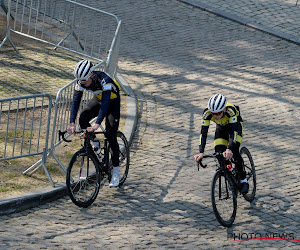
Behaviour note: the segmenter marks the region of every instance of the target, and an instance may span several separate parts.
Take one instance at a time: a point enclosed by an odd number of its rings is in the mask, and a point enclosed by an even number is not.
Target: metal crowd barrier
[[[0,46],[0,48],[8,40],[17,52],[18,52],[10,36],[11,32],[54,45],[54,49],[61,48],[92,59],[97,61],[96,68],[106,72],[115,79],[118,68],[119,49],[121,37],[121,22],[115,15],[69,0],[1,0],[0,6],[6,12],[7,18],[7,26],[6,35]],[[45,164],[48,157],[52,155],[58,163],[61,168],[66,172],[65,168],[55,153],[55,148],[61,144],[58,135],[58,130],[66,130],[69,123],[70,112],[73,99],[75,80],[74,80],[58,91],[56,99],[53,104],[50,96],[46,94],[6,99],[0,100],[1,104],[0,123],[0,133],[1,137],[6,138],[4,143],[0,141],[0,147],[5,149],[0,151],[0,161],[16,158],[41,154],[42,158],[22,173],[26,174],[34,172],[42,166],[44,169],[52,185],[55,186]],[[26,102],[35,104],[31,107],[32,116],[40,109],[44,111],[44,103],[35,99],[41,96],[48,96],[48,108],[47,129],[43,132],[42,120],[40,120],[40,127],[30,127],[31,132],[25,133],[25,125],[23,128],[25,134],[32,134],[40,136],[31,141],[30,145],[15,143],[20,141],[19,134],[24,132],[19,127],[19,117],[15,115],[16,120],[12,123],[11,114],[19,114],[18,110],[19,105],[7,104],[14,101],[26,99]],[[81,108],[94,95],[85,91],[81,104]],[[54,113],[53,118],[51,118],[51,105]],[[39,148],[34,152],[32,151],[34,147]],[[26,114],[28,107],[22,111]],[[50,118],[53,127],[51,129]],[[7,123],[5,129],[3,124]],[[44,144],[43,148],[38,147]],[[14,122],[15,127],[11,126]],[[126,92],[125,88],[122,89]]]
[[[121,21],[114,15],[104,11],[100,10],[69,0],[1,0],[0,6],[6,12],[7,18],[7,25],[6,36],[0,45],[0,49],[7,40],[8,40],[17,52],[18,52],[10,36],[11,32],[53,45],[54,49],[61,48],[83,56],[86,56],[99,62],[107,60],[110,64],[105,66],[107,72],[112,76],[116,73],[120,38],[120,33]]]
[[[8,160],[31,156],[42,155],[42,158],[23,172],[23,174],[34,173],[42,166],[52,186],[56,187],[47,169],[46,164],[47,159],[52,155],[66,174],[66,169],[55,153],[55,148],[63,142],[59,137],[59,130],[64,131],[68,127],[76,80],[74,80],[58,91],[56,101],[52,102],[51,96],[47,94],[42,94],[4,99],[0,99],[0,161]],[[85,91],[81,101],[79,113],[83,107],[85,103],[89,101],[94,95],[92,93]],[[105,62],[102,62],[95,66],[99,70],[103,70]],[[76,122],[78,124],[79,115],[78,114]],[[101,125],[103,131],[104,129]]]
[[[29,96],[1,99],[0,100],[0,161],[9,160],[18,158],[38,155],[42,155],[41,163],[52,185],[55,186],[45,164],[46,163],[48,147],[50,127],[52,100],[50,95],[46,94],[38,94]]]
[[[66,168],[59,159],[59,158],[55,153],[55,148],[59,146],[63,141],[59,137],[59,130],[64,131],[66,130],[69,124],[70,113],[73,99],[74,89],[77,80],[74,80],[59,90],[57,94],[55,102],[51,105],[54,107],[54,112],[53,117],[51,121],[53,125],[52,126],[50,133],[48,133],[49,139],[52,138],[49,142],[50,144],[47,149],[42,159],[41,159],[35,163],[25,171],[22,173],[26,174],[31,171],[35,171],[42,166],[45,168],[44,164],[49,157],[53,156],[54,158],[65,173],[66,173]],[[80,113],[85,103],[86,103],[95,95],[90,92],[85,91],[81,100],[80,108],[79,109],[78,114]],[[105,61],[100,63],[96,65],[96,70],[104,70]],[[76,120],[76,124],[79,124],[79,114]],[[53,182],[50,177],[49,179],[52,185],[55,186]],[[65,137],[67,138],[71,135],[67,135]],[[104,129],[101,125],[101,129],[104,130]]]

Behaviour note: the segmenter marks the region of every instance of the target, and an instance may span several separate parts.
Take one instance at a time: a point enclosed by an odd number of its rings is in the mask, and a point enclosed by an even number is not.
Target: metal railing
[[[98,61],[108,61],[106,72],[113,76],[116,72],[120,38],[120,32],[121,22],[115,15],[69,0],[2,0],[0,5],[7,14],[6,35],[1,44],[0,49],[7,39],[18,53],[18,51],[11,38],[11,32],[53,45],[54,49],[61,48],[92,59]]]
[[[11,32],[54,45],[54,49],[61,48],[92,59],[97,61],[96,68],[106,72],[115,79],[118,68],[119,49],[121,37],[121,22],[115,15],[78,3],[68,0],[1,0],[0,6],[6,12],[7,18],[6,35],[0,46],[0,48],[8,40],[17,52],[18,52],[10,36]],[[0,100],[1,104],[0,123],[0,136],[3,132],[4,143],[0,143],[0,147],[4,148],[3,153],[0,149],[0,161],[41,154],[42,158],[22,173],[26,174],[36,172],[42,165],[52,185],[55,186],[46,166],[46,161],[48,157],[52,155],[58,163],[65,173],[67,171],[54,152],[55,148],[61,144],[58,135],[58,130],[65,130],[69,123],[70,112],[73,99],[74,87],[76,80],[74,80],[58,91],[56,99],[53,104],[50,96],[46,94],[6,99]],[[19,134],[23,132],[19,130],[19,119],[16,115],[13,128],[11,114],[19,114],[19,104],[14,105],[10,102],[26,99],[25,108],[29,102],[34,104],[30,109],[33,117],[40,110],[45,110],[43,102],[35,100],[40,96],[49,97],[48,104],[47,130],[43,131],[44,127],[41,123],[39,127],[32,127],[29,133],[25,130],[28,126],[23,125],[24,134],[39,136],[30,142],[30,146],[16,143],[20,141]],[[80,109],[86,102],[92,98],[93,94],[85,92],[82,99]],[[34,152],[31,150],[35,147],[39,148]],[[24,155],[25,149],[29,151]],[[28,108],[22,111],[26,113]],[[50,123],[50,118],[52,123],[52,130]],[[38,146],[44,145],[42,149]],[[6,122],[6,129],[3,127]],[[78,116],[76,123],[78,125]],[[31,131],[39,131],[34,133]]]
[[[58,91],[56,99],[54,103],[52,104],[54,111],[51,122],[52,122],[52,127],[50,132],[48,133],[50,146],[48,146],[44,157],[35,163],[25,171],[22,173],[26,174],[31,171],[35,171],[39,169],[47,159],[51,156],[55,157],[54,158],[65,173],[66,173],[66,168],[55,153],[55,148],[59,146],[63,141],[59,137],[59,130],[64,131],[68,127],[72,103],[73,101],[73,97],[75,89],[76,80],[74,80],[62,88]],[[82,97],[80,107],[78,112],[79,114],[85,104],[95,95],[90,92],[85,91]],[[106,62],[102,62],[95,66],[97,70],[102,70]],[[79,124],[78,120],[79,116],[77,115],[76,124]],[[55,186],[51,179],[50,178],[51,185]],[[101,125],[101,129],[105,129],[102,127]],[[69,135],[66,135],[67,139]]]
[[[46,94],[38,94],[29,96],[10,98],[0,100],[0,161],[38,155],[42,155],[41,163],[52,185],[55,186],[45,164],[46,163],[48,147],[50,127],[52,100],[50,95]]]
[[[66,169],[57,156],[54,151],[62,142],[59,137],[59,130],[64,130],[68,127],[76,80],[74,80],[59,90],[57,94],[56,101],[52,102],[51,96],[47,94],[42,94],[11,98],[4,99],[0,99],[0,161],[8,160],[31,156],[42,155],[42,158],[23,172],[23,174],[32,174],[42,166],[52,186],[56,187],[46,166],[47,159],[52,155],[66,174]],[[95,94],[85,91],[81,100],[79,113],[83,107]],[[95,66],[99,70],[103,70],[105,62],[102,62]],[[76,124],[79,124],[78,119],[77,115]],[[103,131],[104,129],[101,125]]]

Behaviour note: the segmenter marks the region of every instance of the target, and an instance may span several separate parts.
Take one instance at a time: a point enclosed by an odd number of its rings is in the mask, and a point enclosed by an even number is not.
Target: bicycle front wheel
[[[90,154],[89,158],[85,149],[81,149],[74,154],[71,159],[67,170],[66,185],[68,193],[70,197],[74,204],[80,207],[87,207],[91,205],[95,200],[98,194],[100,188],[101,174],[99,166],[99,162],[94,154]]]
[[[124,183],[128,175],[129,169],[130,159],[130,155],[128,142],[124,134],[120,131],[118,131],[117,134],[117,139],[119,146],[119,175],[120,173],[119,187],[121,187]],[[109,160],[109,166],[112,166],[111,155],[111,149],[108,145],[108,149],[110,150],[106,151],[109,153],[108,157],[105,158]],[[109,182],[110,180],[110,175],[109,177]]]
[[[242,147],[240,151],[241,156],[242,156],[246,173],[246,177],[248,181],[249,187],[248,193],[243,193],[243,197],[248,201],[251,202],[254,200],[256,192],[256,175],[254,163],[251,155],[249,151],[246,147]]]
[[[230,227],[234,221],[236,216],[237,204],[236,193],[234,185],[231,179],[224,173],[220,171],[217,171],[213,178],[211,190],[211,195],[213,210],[216,217],[220,224],[226,227]]]

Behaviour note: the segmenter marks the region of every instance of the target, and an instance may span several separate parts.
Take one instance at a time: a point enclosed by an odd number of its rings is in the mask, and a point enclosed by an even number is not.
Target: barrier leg
[[[6,41],[7,40],[8,40],[16,52],[21,55],[16,47],[12,41],[11,42],[10,35],[10,30],[8,26],[7,30],[6,35],[1,44],[0,43],[0,48],[3,46]]]
[[[42,163],[41,164],[42,160],[41,158],[39,161],[38,161],[22,173],[24,174],[24,175],[31,171],[33,169],[38,165],[39,165],[35,171],[40,167]]]
[[[52,154],[55,159],[65,173],[67,173],[67,170],[66,169],[61,162],[57,157],[54,152],[53,154]]]
[[[43,158],[41,159],[34,164],[22,173],[25,174],[26,174],[30,172],[31,171],[32,171],[31,174],[36,171],[42,166],[42,162]],[[48,153],[47,155],[47,159],[49,157],[50,153]]]
[[[43,167],[45,172],[52,186],[55,187],[55,185],[46,166],[46,160],[50,154],[51,153],[47,154],[47,152],[46,148],[43,148],[43,154],[42,159],[41,159],[34,164],[33,165],[23,172],[23,174],[26,174],[30,172],[31,170],[31,174],[38,170],[42,165]]]
[[[42,165],[44,169],[44,170],[47,175],[50,182],[53,187],[55,187],[55,185],[46,166],[47,152],[46,148],[44,146],[43,151]]]

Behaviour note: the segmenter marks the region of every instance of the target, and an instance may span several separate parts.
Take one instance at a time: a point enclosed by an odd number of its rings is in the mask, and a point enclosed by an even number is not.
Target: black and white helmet
[[[226,106],[226,102],[227,103],[226,99],[223,95],[219,94],[217,94],[212,96],[211,96],[208,102],[208,109],[213,113],[217,113],[223,111]]]
[[[94,66],[90,61],[86,60],[81,60],[81,61],[77,63],[74,69],[74,71],[73,73],[75,78],[78,78],[76,79],[84,81],[87,80],[90,76],[91,74],[94,69]]]

